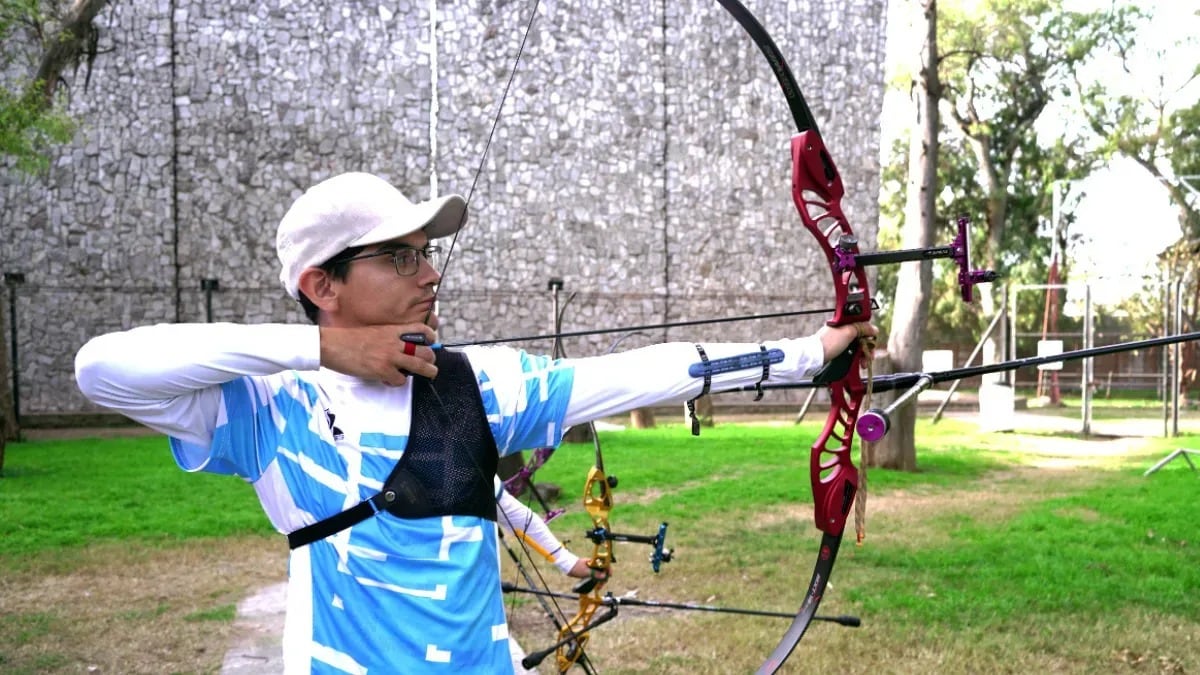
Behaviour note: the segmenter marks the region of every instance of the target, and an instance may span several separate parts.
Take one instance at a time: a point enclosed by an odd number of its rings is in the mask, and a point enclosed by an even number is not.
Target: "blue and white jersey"
[[[511,665],[493,521],[471,516],[401,519],[384,511],[348,529],[292,552],[289,564],[288,608],[283,650],[288,672],[370,673],[509,672]],[[274,526],[284,534],[349,508],[377,493],[404,451],[409,433],[412,388],[370,383],[326,370],[243,377],[221,384],[221,414],[208,449],[172,439],[174,455],[181,468],[239,475],[251,481]],[[546,359],[507,349],[475,350],[470,356],[480,386],[486,414],[501,454],[560,443],[573,372]]]
[[[91,400],[168,435],[175,460],[185,470],[237,475],[251,483],[275,529],[286,534],[351,507],[377,493],[407,446],[411,416],[411,385],[392,387],[320,369],[320,330],[315,326],[213,323],[145,326],[92,338],[76,355],[76,378],[81,391]],[[507,629],[501,599],[495,522],[477,517],[444,517],[401,520],[386,512],[291,553],[284,649],[286,670],[291,673],[510,673]],[[560,443],[565,427],[646,406],[687,401],[702,392],[704,382],[687,372],[700,358],[694,343],[670,343],[602,356],[555,361],[506,348],[466,348],[500,455]],[[770,368],[770,382],[796,382],[821,365],[824,350],[818,337],[763,342],[761,347],[783,350],[786,358]],[[758,367],[712,375],[711,391],[740,388],[764,378]],[[759,352],[760,344],[704,343],[710,360]]]

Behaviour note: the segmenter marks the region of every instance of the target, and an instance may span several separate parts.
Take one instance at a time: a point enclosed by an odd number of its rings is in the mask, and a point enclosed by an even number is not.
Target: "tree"
[[[908,149],[906,199],[901,244],[903,248],[927,248],[933,245],[936,216],[937,173],[939,149],[941,83],[938,72],[937,0],[922,0],[918,17],[914,17],[914,33],[923,36],[910,92],[916,109],[918,124],[912,128]],[[929,313],[932,278],[931,261],[911,261],[902,264],[897,272],[894,302],[899,311],[894,315],[888,340],[890,367],[898,371],[914,372],[921,369],[920,359],[924,348],[924,331]],[[914,405],[903,407],[894,414],[891,434],[877,446],[874,463],[880,466],[912,471],[916,469],[916,457],[914,428],[916,409]]]
[[[96,40],[98,33],[93,21],[109,0],[73,0],[65,6],[43,0],[0,0],[0,40],[6,45],[0,60],[0,71],[10,75],[0,93],[0,158],[19,171],[34,173],[46,169],[52,146],[70,139],[74,127],[59,105],[65,72],[85,62],[89,70],[96,53]],[[0,418],[0,476],[3,472],[4,451],[7,440],[18,438],[19,432],[9,403]],[[0,358],[0,402],[11,402],[11,365],[7,358]],[[31,46],[27,52],[12,47],[18,44]]]
[[[1160,260],[1170,278],[1183,285],[1178,296],[1182,306],[1183,330],[1195,330],[1195,314],[1200,302],[1200,190],[1195,183],[1200,177],[1200,97],[1197,92],[1200,81],[1200,65],[1178,68],[1172,56],[1200,46],[1200,36],[1190,34],[1175,43],[1162,43],[1151,20],[1139,26],[1148,46],[1139,50],[1139,44],[1131,44],[1119,54],[1124,78],[1110,76],[1102,82],[1084,80],[1083,75],[1075,77],[1081,108],[1090,128],[1099,140],[1100,151],[1105,157],[1122,156],[1129,158],[1162,183],[1177,212],[1182,239],[1162,253]],[[1181,345],[1181,361],[1177,366],[1184,388],[1195,388],[1200,370],[1200,352],[1193,343]]]
[[[1010,277],[1044,273],[1045,258],[1036,251],[1049,243],[1036,237],[1040,220],[1049,209],[1054,182],[1080,176],[1094,165],[1095,157],[1078,138],[1062,138],[1050,143],[1041,143],[1036,126],[1052,101],[1068,94],[1071,72],[1128,34],[1130,11],[1082,13],[1064,11],[1059,0],[982,0],[967,7],[926,0],[919,4],[923,15],[914,31],[923,35],[920,64],[910,82],[920,123],[907,148],[903,200],[884,204],[884,213],[905,213],[898,233],[903,247],[930,246],[943,232],[948,239],[952,221],[960,214],[983,214],[982,223],[976,217],[972,247],[985,266]],[[979,289],[983,312],[961,306],[952,265],[942,266],[947,283],[932,291],[929,263],[910,263],[893,274],[881,274],[881,287],[896,284],[888,349],[896,370],[920,370],[926,335],[932,325],[940,336],[976,334],[997,310],[990,289]],[[898,467],[915,467],[914,409],[893,416],[891,461]],[[898,165],[885,172],[885,181],[895,187],[902,172]],[[996,360],[995,344],[985,358]]]
[[[944,82],[948,116],[975,156],[978,172],[978,187],[982,189],[986,207],[984,216],[985,244],[979,251],[988,268],[1003,270],[1006,236],[1009,226],[1022,227],[1032,239],[1037,222],[1018,223],[1010,218],[1011,188],[1017,177],[1016,166],[1023,152],[1037,147],[1035,126],[1055,96],[1066,96],[1073,73],[1108,47],[1120,48],[1131,32],[1131,17],[1137,10],[1128,8],[1107,12],[1080,13],[1062,10],[1061,0],[983,0],[967,11],[960,8],[945,13],[940,39],[944,49],[941,72]],[[992,293],[983,293],[983,313],[991,315],[995,311]]]
[[[85,62],[89,67],[95,58],[98,32],[93,21],[109,0],[74,0],[65,7],[59,7],[54,3],[35,0],[0,0],[0,37],[6,45],[21,44],[34,45],[34,50],[25,53],[29,60],[21,62],[21,50],[7,49],[0,63],[7,72],[24,72],[0,92],[0,155],[13,160],[18,169],[31,172],[45,167],[50,147],[70,139],[72,126],[67,116],[55,107],[65,72]]]

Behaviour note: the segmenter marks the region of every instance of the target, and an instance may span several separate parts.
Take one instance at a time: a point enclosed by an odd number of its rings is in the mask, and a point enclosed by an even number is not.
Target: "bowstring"
[[[428,310],[423,322],[428,325],[433,314],[437,298],[441,295],[447,270],[456,248],[457,242],[469,212],[469,208],[475,194],[490,151],[503,111],[511,90],[540,6],[540,0],[534,0],[507,80],[494,114],[481,156],[465,200],[464,208],[457,227],[452,237],[440,269],[438,285],[435,295],[435,302]],[[512,530],[527,558],[533,560],[529,547],[521,536],[516,536],[514,525],[502,509],[497,509]],[[565,613],[558,604],[557,600],[552,598],[550,603],[563,621],[567,621]],[[538,566],[531,564],[543,588],[549,588]],[[522,530],[527,531],[528,521]],[[504,540],[505,548],[509,547],[508,542]],[[590,663],[584,669],[590,671]]]
[[[438,286],[435,292],[435,302],[429,309],[423,323],[428,323],[436,305],[437,297],[441,295],[447,270],[456,248],[456,244],[468,215],[471,202],[475,193],[506,103],[516,76],[520,62],[537,15],[541,0],[533,0],[533,5],[514,59],[513,65],[492,119],[492,123],[466,198],[463,211],[456,229],[452,237],[440,270]]]
[[[515,554],[505,538],[503,539],[505,546],[514,557],[515,568],[514,573],[521,573],[525,578],[527,584],[532,582],[527,570],[531,567],[541,587],[548,590],[550,587],[538,564],[535,563],[530,548],[521,536],[516,534],[517,530],[508,515],[502,508],[498,511],[508,524],[519,544],[524,556],[529,562],[528,566],[523,565],[519,556]],[[543,603],[542,606],[560,633],[570,620],[554,595],[550,595],[549,599],[549,607]],[[580,655],[577,661],[587,674],[596,673],[585,651],[579,645]],[[533,510],[530,509],[521,532],[528,533],[529,525],[532,521]],[[515,595],[510,602],[510,615],[515,606],[516,600]],[[551,606],[554,612],[548,611]]]
[[[552,358],[557,359],[565,357],[560,336],[562,323],[566,310],[576,294],[572,293],[566,299],[555,318],[555,340],[552,350]],[[521,536],[516,536],[524,556],[533,569],[539,583],[546,589],[551,588],[535,561],[530,548]],[[569,624],[570,620],[556,598],[551,595],[550,602],[553,608],[553,613],[550,617],[560,635],[564,626]],[[596,673],[582,644],[575,643],[580,655],[576,662],[589,674]],[[540,503],[545,503],[536,486],[532,471],[527,482],[529,493],[526,498],[536,497]],[[534,511],[526,501],[527,514],[523,530],[527,533]],[[517,569],[513,573],[520,573],[526,576],[526,582],[530,581],[524,566],[518,557],[514,561]],[[514,596],[510,603],[510,612],[515,606],[516,599]],[[500,510],[506,520],[509,520],[507,514]],[[511,521],[509,521],[509,528],[513,530]]]
[[[507,80],[494,114],[485,145],[468,191],[462,216],[449,245],[446,256],[439,271],[439,281],[435,297],[440,296],[444,288],[444,281],[462,229],[469,212],[469,208],[475,194],[506,103],[514,82],[540,6],[540,0],[533,0],[533,4]],[[530,548],[523,537],[516,535],[514,525],[501,508],[500,512],[508,524],[542,587],[550,588],[538,565],[534,564]],[[550,602],[561,621],[565,622],[569,620],[555,598]],[[590,663],[586,663],[586,654],[581,654],[581,664],[587,672],[591,672]],[[424,323],[428,324],[437,302],[427,312]],[[527,532],[532,513],[532,509],[521,531]],[[515,564],[521,565],[519,558]],[[505,541],[506,548],[510,545]]]

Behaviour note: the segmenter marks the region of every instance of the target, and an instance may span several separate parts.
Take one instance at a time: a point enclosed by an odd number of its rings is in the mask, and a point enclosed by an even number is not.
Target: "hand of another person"
[[[595,577],[600,580],[604,579],[606,575],[597,572],[588,566],[589,559],[583,558],[579,558],[567,575],[575,578],[585,579]]]

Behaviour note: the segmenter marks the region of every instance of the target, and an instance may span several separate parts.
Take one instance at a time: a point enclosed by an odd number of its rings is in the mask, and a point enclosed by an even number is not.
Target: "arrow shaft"
[[[515,337],[476,340],[444,344],[443,347],[454,348],[468,346],[477,346],[518,342],[528,342],[621,333],[736,322],[813,315],[823,315],[832,312],[830,308],[814,309],[717,318],[692,320],[600,329],[592,329]]]

